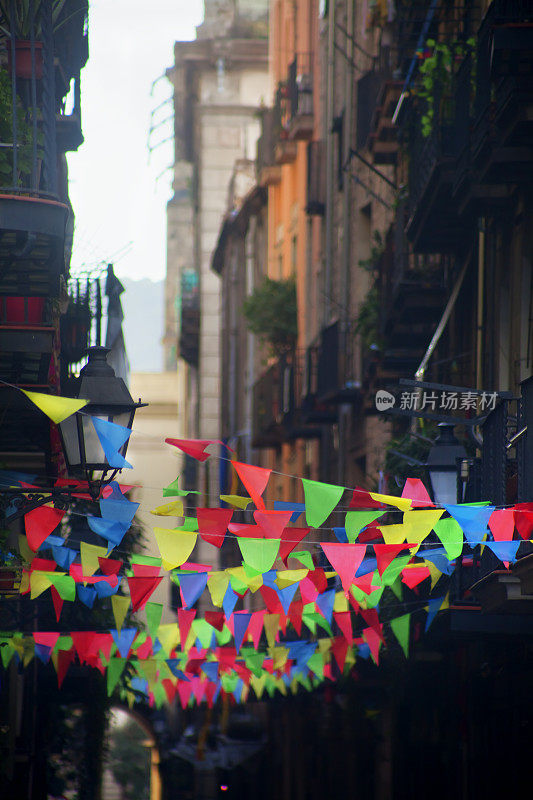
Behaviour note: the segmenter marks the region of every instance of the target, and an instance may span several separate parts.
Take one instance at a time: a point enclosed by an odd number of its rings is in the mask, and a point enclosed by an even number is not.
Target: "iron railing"
[[[289,66],[288,71],[287,88],[290,118],[292,118],[298,115],[311,115],[313,112],[313,84],[312,53],[300,53],[295,55],[294,59]]]

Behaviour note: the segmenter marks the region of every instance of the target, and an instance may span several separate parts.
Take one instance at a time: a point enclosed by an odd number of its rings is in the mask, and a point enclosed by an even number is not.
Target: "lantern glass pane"
[[[107,460],[104,451],[92,422],[91,416],[87,415],[83,415],[82,420],[83,432],[85,447],[85,457],[87,465],[100,464],[107,464]],[[107,421],[107,416],[98,415],[97,418]]]
[[[81,459],[79,445],[77,421],[77,415],[73,414],[60,423],[60,428],[64,444],[66,457],[68,464],[74,467],[80,465]]]
[[[430,476],[433,492],[434,501],[439,505],[450,504],[455,504],[457,501],[457,471],[455,470],[430,469]]]

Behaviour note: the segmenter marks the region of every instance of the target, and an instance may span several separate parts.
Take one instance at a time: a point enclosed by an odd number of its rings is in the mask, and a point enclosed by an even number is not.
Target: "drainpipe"
[[[478,222],[478,285],[477,308],[477,330],[476,353],[476,388],[481,390],[483,379],[483,352],[482,348],[483,338],[484,306],[484,280],[485,242],[486,230],[484,218],[480,218]]]
[[[328,21],[326,106],[326,173],[325,255],[324,288],[323,323],[324,327],[329,321],[331,297],[331,280],[333,249],[333,203],[334,181],[334,147],[332,130],[334,110],[334,80],[335,52],[334,48],[335,40],[335,0],[329,0]]]
[[[340,364],[340,375],[344,385],[348,377],[354,377],[348,374],[348,367],[352,354],[349,345],[350,293],[351,243],[351,193],[352,181],[345,179],[343,190],[343,241],[342,262],[340,278],[340,299],[341,308],[339,350],[338,357]],[[347,46],[347,57],[344,62],[344,117],[343,148],[342,157],[344,165],[350,160],[352,136],[354,34],[354,3],[349,3],[347,11],[347,34],[346,38]],[[346,423],[350,408],[345,404],[340,404],[338,411],[339,445],[338,456],[338,485],[343,485],[345,477],[346,443]]]
[[[248,331],[246,344],[247,354],[247,384],[245,394],[245,418],[244,422],[245,440],[245,457],[247,463],[251,463],[252,454],[251,450],[252,426],[252,415],[253,387],[255,380],[255,358],[254,335]],[[253,216],[250,218],[248,230],[245,240],[246,279],[246,287],[245,291],[247,296],[253,292],[254,288],[254,245],[256,220]]]

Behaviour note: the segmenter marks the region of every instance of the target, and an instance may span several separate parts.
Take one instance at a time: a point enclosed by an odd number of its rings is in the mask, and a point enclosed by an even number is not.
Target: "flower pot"
[[[37,325],[42,324],[45,299],[41,297],[3,296],[0,300],[0,324],[29,325]]]
[[[17,78],[27,79],[31,79],[32,73],[31,42],[26,40],[17,40],[15,43],[15,74]],[[43,55],[42,51],[43,45],[41,41],[34,41],[35,55],[35,78],[38,80],[42,79],[43,71]],[[12,55],[9,41],[7,46],[8,62],[8,69],[11,74],[12,71]]]

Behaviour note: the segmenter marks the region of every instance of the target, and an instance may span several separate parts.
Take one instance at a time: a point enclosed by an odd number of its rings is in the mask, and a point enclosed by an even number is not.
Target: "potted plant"
[[[42,79],[43,61],[41,35],[42,35],[40,18],[41,0],[33,0],[34,20],[31,19],[30,8],[30,0],[15,0],[14,6],[15,12],[14,18],[11,20],[11,0],[0,0],[0,31],[10,39],[13,30],[15,37],[15,73],[18,78],[31,79],[32,75],[31,44],[31,29],[33,24],[35,63],[35,79]],[[54,0],[52,7],[52,24],[54,31],[67,20],[64,20],[58,24],[58,20],[67,0]],[[12,71],[12,57],[11,48],[8,43],[7,48],[9,73]]]
[[[17,135],[17,174],[13,181],[13,147],[8,145],[13,144],[13,119],[12,86],[9,74],[6,70],[0,68],[0,141],[3,145],[0,149],[0,186],[19,186],[24,185],[24,179],[31,175],[33,167],[33,155],[32,151],[33,133],[32,125],[28,122],[20,99],[17,96],[16,107]],[[39,160],[42,156],[42,133],[38,130],[37,141],[37,154]]]

